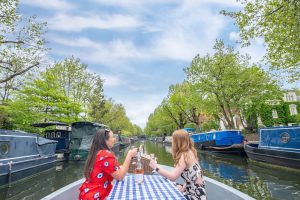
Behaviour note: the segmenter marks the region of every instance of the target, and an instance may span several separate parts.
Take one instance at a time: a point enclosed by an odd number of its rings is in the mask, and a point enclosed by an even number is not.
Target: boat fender
[[[75,154],[75,160],[80,161],[81,160],[81,156],[77,154],[76,156]]]

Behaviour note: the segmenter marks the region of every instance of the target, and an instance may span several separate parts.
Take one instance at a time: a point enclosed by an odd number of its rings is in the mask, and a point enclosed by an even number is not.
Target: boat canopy
[[[76,122],[71,124],[72,133],[71,136],[71,140],[70,149],[77,150],[89,150],[90,148],[91,142],[93,137],[97,131],[99,129],[103,128],[107,128],[107,126],[106,125],[97,123],[83,121],[81,122]]]

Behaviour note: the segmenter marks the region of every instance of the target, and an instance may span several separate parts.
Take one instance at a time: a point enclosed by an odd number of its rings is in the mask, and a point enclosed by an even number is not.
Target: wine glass
[[[129,149],[132,149],[137,148],[133,145],[129,147],[131,148]],[[132,159],[133,162],[131,164],[133,165],[137,164],[135,163],[137,162]]]
[[[151,161],[153,158],[156,162],[157,158],[156,158],[154,153],[151,153],[150,156]],[[155,168],[153,171],[152,169],[152,174],[156,173],[156,172]]]

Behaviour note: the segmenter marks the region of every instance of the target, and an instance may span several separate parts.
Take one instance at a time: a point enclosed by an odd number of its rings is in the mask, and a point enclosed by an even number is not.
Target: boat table
[[[136,200],[140,199],[147,200],[155,200],[159,199],[170,200],[185,200],[185,197],[183,195],[176,187],[172,182],[165,178],[159,175],[144,175],[144,182],[138,185],[135,181],[134,175],[128,175],[121,181],[116,181],[110,194],[107,198],[107,200],[123,199],[130,200]]]

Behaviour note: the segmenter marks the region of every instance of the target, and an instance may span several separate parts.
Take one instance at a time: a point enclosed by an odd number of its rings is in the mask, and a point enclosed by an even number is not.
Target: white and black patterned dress
[[[199,164],[200,163],[194,163],[194,164],[187,169],[186,169],[182,172],[181,176],[186,182],[186,193],[185,195],[187,199],[192,200],[206,200],[206,197],[205,184],[203,180],[203,184],[201,184],[196,183],[198,178],[198,177],[202,177],[202,181],[203,179],[203,172]]]

